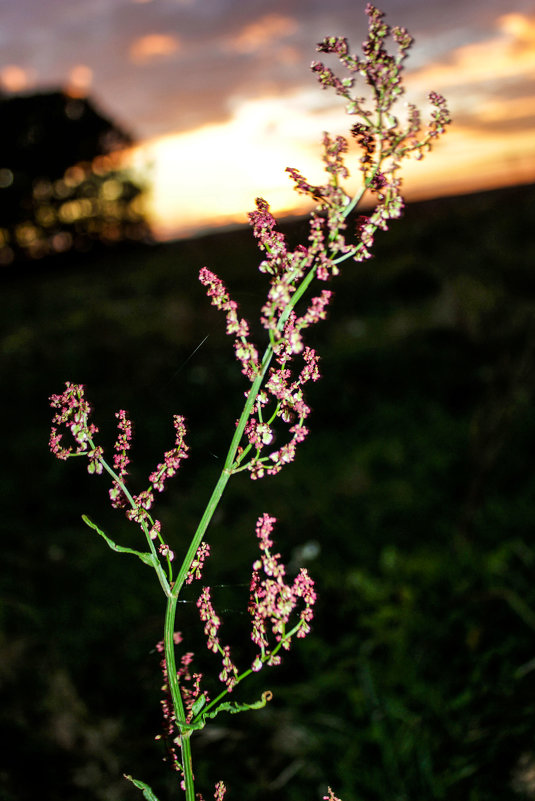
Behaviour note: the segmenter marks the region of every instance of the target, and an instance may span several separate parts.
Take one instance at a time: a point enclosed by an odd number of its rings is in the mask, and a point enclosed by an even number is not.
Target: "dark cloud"
[[[143,138],[225,120],[231,113],[230,101],[233,97],[252,98],[268,94],[283,94],[313,83],[308,67],[315,54],[315,45],[325,34],[345,34],[357,48],[366,34],[365,0],[276,0],[267,3],[263,0],[154,0],[147,2],[120,0],[19,0],[3,4],[3,28],[0,34],[0,67],[12,63],[32,72],[37,85],[56,85],[67,80],[68,73],[76,63],[90,66],[94,76],[91,90],[104,107]],[[407,26],[417,39],[412,65],[420,68],[431,58],[446,59],[453,48],[495,35],[495,20],[500,14],[532,11],[532,0],[448,0],[388,0],[377,4],[387,12],[389,22]],[[133,63],[131,56],[133,44],[148,36],[174,38],[180,45]],[[244,32],[266,23],[266,18],[272,18],[272,33],[244,47]],[[276,26],[276,18],[293,24]]]
[[[467,132],[472,132],[484,135],[495,135],[506,136],[510,134],[518,134],[535,131],[535,113],[529,113],[521,117],[517,116],[509,118],[505,117],[498,119],[479,119],[476,114],[458,113],[455,118],[455,125]]]

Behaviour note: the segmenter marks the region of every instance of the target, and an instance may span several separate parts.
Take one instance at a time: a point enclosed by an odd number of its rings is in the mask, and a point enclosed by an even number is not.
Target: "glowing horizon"
[[[230,117],[227,121],[150,139],[137,148],[137,159],[150,161],[152,186],[148,204],[148,217],[157,238],[164,239],[190,235],[211,227],[245,222],[258,194],[267,199],[275,215],[302,214],[311,207],[296,193],[284,168],[296,167],[313,183],[323,183],[320,139],[323,131],[346,136],[352,120],[344,114],[343,105],[313,86],[281,95],[266,94],[255,100],[237,97],[229,98]],[[454,123],[423,162],[405,161],[401,171],[405,197],[409,200],[464,193],[535,181],[535,133],[528,121],[535,120],[535,96],[528,91],[535,76],[535,17],[510,12],[496,18],[495,35],[478,42],[471,42],[452,50],[447,60],[435,62],[431,59],[420,68],[406,73],[407,99],[421,107],[424,125],[428,114],[426,95],[430,89],[445,93]],[[355,190],[359,182],[358,156],[346,160]],[[517,97],[499,90],[520,78],[526,87]],[[491,75],[499,91],[488,92],[489,64],[494,65]]]
[[[256,196],[264,196],[276,216],[305,214],[312,205],[296,193],[285,168],[296,167],[312,183],[324,183],[321,143],[322,130],[327,129],[332,134],[346,134],[349,120],[341,110],[305,111],[306,102],[311,100],[308,92],[285,98],[267,98],[238,105],[232,119],[225,123],[202,127],[185,133],[171,134],[142,143],[133,150],[132,161],[139,169],[143,163],[149,163],[150,187],[146,204],[148,219],[156,238],[163,241],[193,235],[208,229],[247,222],[247,212],[253,209]],[[461,123],[452,125],[423,161],[406,160],[401,168],[405,197],[409,201],[528,183],[535,180],[535,154],[533,150],[533,132],[520,129],[504,137],[498,132],[475,130]],[[347,186],[354,191],[360,186],[357,151],[352,149],[346,160],[351,175]],[[498,111],[490,103],[480,110],[491,121]]]

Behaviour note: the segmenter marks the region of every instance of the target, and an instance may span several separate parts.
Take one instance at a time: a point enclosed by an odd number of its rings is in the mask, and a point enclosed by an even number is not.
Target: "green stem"
[[[164,642],[167,678],[169,690],[172,697],[176,720],[180,735],[181,760],[186,797],[186,801],[195,801],[194,780],[192,765],[191,746],[190,740],[191,732],[181,728],[181,724],[186,722],[184,706],[180,692],[176,665],[174,641],[174,629],[177,601],[178,596],[172,593],[168,596],[166,610],[164,636]]]
[[[182,766],[186,791],[186,801],[195,801],[194,780],[192,768],[190,738],[177,674],[174,640],[177,600],[198,550],[228,482],[236,467],[236,455],[247,423],[274,355],[274,340],[270,334],[270,341],[264,353],[259,372],[252,384],[228,450],[224,465],[183,561],[175,581],[168,596],[165,621],[164,644],[169,689],[175,713],[176,723],[181,735]],[[307,290],[316,274],[316,267],[312,266],[292,295],[291,299],[278,320],[277,331],[282,332],[291,312]],[[242,675],[240,679],[253,672],[249,670]],[[365,189],[357,198],[358,203]]]
[[[164,635],[164,646],[167,670],[168,684],[175,713],[176,722],[181,735],[182,762],[187,801],[194,801],[194,781],[191,758],[190,733],[186,728],[181,729],[181,725],[186,723],[184,707],[177,675],[174,638],[177,600],[196,554],[228,482],[233,472],[237,451],[243,435],[246,424],[255,403],[274,354],[273,346],[271,342],[267,347],[262,360],[261,368],[250,389],[227,454],[223,469],[211,495],[200,522],[186,554],[176,580],[172,586],[167,601]],[[282,329],[291,311],[309,286],[315,274],[315,268],[311,268],[293,295],[290,303],[281,316],[278,325],[279,331]]]
[[[157,574],[161,586],[166,596],[170,595],[170,587],[168,579],[160,563],[158,554],[148,529],[144,521],[142,521],[141,526],[148,544],[151,554],[155,557],[154,564],[154,568]],[[133,510],[137,512],[138,506],[125,484],[117,474],[108,464],[105,459],[101,457],[100,462],[102,466],[119,486],[124,494]],[[96,447],[90,440],[91,447]]]
[[[260,372],[253,382],[232,439],[222,471],[210,498],[197,529],[186,554],[176,580],[172,588],[172,594],[178,596],[186,578],[194,558],[201,543],[226,486],[233,472],[237,451],[242,438],[247,422],[263,383],[274,354],[273,346],[271,342],[267,347],[262,360]],[[277,328],[282,330],[292,310],[306,291],[315,275],[315,267],[313,267],[305,277],[293,295],[290,302],[280,317]]]

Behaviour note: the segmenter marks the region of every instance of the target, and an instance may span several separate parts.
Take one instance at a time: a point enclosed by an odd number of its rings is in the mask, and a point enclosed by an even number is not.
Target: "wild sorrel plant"
[[[175,443],[148,478],[148,487],[137,494],[126,484],[133,427],[124,409],[117,413],[118,434],[111,461],[104,458],[82,385],[67,383],[63,393],[50,397],[55,412],[50,440],[51,451],[60,459],[85,455],[89,472],[111,476],[110,502],[141,528],[147,550],[119,546],[85,515],[82,519],[116,551],[135,555],[154,570],[167,601],[162,642],[158,643],[164,680],[163,719],[170,760],[187,801],[203,798],[195,791],[190,736],[219,714],[261,708],[272,698],[268,690],[255,702],[229,700],[240,683],[267,665],[277,665],[294,640],[308,635],[316,596],[314,582],[303,567],[291,582],[271,539],[276,519],[264,512],[257,520],[256,531],[260,553],[253,566],[248,605],[254,656],[248,667],[239,669],[219,634],[221,620],[212,603],[210,587],[202,588],[197,603],[209,650],[221,657],[220,692],[212,699],[202,685],[202,674],[194,671],[192,652],[184,651],[177,662],[177,647],[184,640],[176,625],[177,604],[183,586],[199,580],[211,549],[204,537],[230,477],[247,470],[252,480],[275,475],[294,459],[297,447],[307,436],[310,409],[305,400],[306,383],[319,380],[318,354],[302,340],[307,328],[325,318],[332,291],[323,288],[303,306],[301,302],[315,280],[325,284],[338,274],[341,262],[367,260],[377,229],[386,230],[389,220],[400,217],[403,209],[399,171],[402,160],[409,156],[421,159],[450,121],[444,98],[433,92],[428,97],[433,108],[427,130],[422,130],[420,112],[410,103],[404,123],[393,114],[394,105],[404,91],[402,83],[403,64],[413,40],[404,28],[387,26],[379,9],[367,4],[368,37],[363,46],[363,57],[351,55],[346,38],[328,37],[318,45],[318,52],[336,55],[346,71],[341,79],[325,64],[313,61],[312,69],[323,88],[330,87],[346,101],[346,112],[355,119],[350,132],[360,147],[361,186],[352,198],[343,186],[350,173],[343,162],[349,143],[343,136],[323,135],[323,156],[327,178],[323,185],[311,185],[295,168],[287,168],[297,190],[317,203],[310,216],[308,242],[290,250],[265,200],[259,199],[249,217],[263,257],[258,269],[269,277],[269,286],[260,317],[266,339],[262,356],[251,338],[249,323],[238,315],[238,306],[219,277],[204,266],[198,275],[213,305],[226,314],[226,333],[233,339],[236,358],[249,385],[243,409],[238,419],[221,473],[184,555],[178,559],[152,510],[155,499],[188,456],[185,418],[174,416]],[[349,220],[366,193],[376,199],[372,212],[357,217],[350,231]],[[155,801],[155,794],[145,782],[126,776],[148,799]],[[368,85],[369,101],[352,91],[358,77]],[[75,444],[64,447],[60,427],[69,429]],[[222,800],[226,791],[222,781],[216,785],[214,797]],[[389,36],[398,47],[392,56],[386,46]],[[327,799],[336,800],[330,788]]]

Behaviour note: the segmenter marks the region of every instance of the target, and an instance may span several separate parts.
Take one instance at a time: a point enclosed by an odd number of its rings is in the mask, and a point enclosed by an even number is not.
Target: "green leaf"
[[[123,774],[125,778],[133,784],[136,788],[143,790],[143,797],[149,801],[159,801],[155,795],[150,787],[145,783],[139,780],[135,779],[131,776],[126,774]]]
[[[97,532],[107,543],[110,548],[117,552],[133,554],[146,564],[154,568],[159,564],[151,552],[142,552],[126,547],[118,545],[112,540],[94,523],[85,515],[81,515],[85,524]]]
[[[205,705],[206,703],[206,697],[203,693],[203,695],[199,696],[193,704],[192,709],[193,717],[197,717],[197,716]]]

